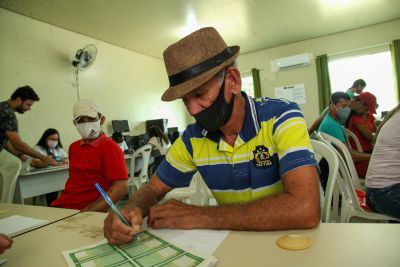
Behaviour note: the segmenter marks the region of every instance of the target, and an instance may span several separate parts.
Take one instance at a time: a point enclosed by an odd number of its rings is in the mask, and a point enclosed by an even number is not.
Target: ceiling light
[[[193,32],[200,28],[200,27],[197,22],[197,20],[193,12],[189,12],[189,13],[186,19],[186,25],[178,31],[178,36],[181,38],[188,35]]]

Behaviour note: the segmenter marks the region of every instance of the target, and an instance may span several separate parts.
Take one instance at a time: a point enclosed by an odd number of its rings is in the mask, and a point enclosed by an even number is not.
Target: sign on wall
[[[283,98],[293,102],[296,102],[298,104],[305,104],[306,102],[305,88],[304,84],[295,84],[297,85],[292,85],[280,87],[275,88],[275,97],[278,98]]]

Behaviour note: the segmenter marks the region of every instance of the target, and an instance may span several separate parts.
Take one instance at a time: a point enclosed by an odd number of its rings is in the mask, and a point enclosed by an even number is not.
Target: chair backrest
[[[351,149],[352,145],[351,140],[353,140],[356,145],[357,151],[362,152],[363,152],[363,150],[357,136],[351,131],[348,129],[343,127],[344,134],[345,136],[346,142]]]
[[[347,168],[353,180],[353,183],[356,188],[361,189],[362,189],[361,183],[356,170],[355,165],[349,150],[343,142],[332,136],[322,132],[318,134],[321,135],[323,139],[327,141],[331,144],[332,144],[335,149],[339,152],[347,166]]]
[[[347,165],[344,159],[337,149],[337,147],[332,147],[331,142],[325,139],[328,136],[318,133],[317,136],[318,140],[323,141],[334,149],[339,160],[339,174],[337,178],[337,181],[340,189],[340,193],[342,196],[341,217],[340,222],[350,222],[352,217],[359,217],[372,220],[384,221],[391,220],[397,220],[399,219],[382,214],[370,211],[366,212],[361,206],[360,200],[357,195],[356,188],[353,177],[351,175]]]
[[[17,181],[22,165],[20,161],[10,161],[0,165],[0,179],[2,187],[0,191],[0,202],[11,203],[13,202],[13,198]]]
[[[337,156],[333,148],[324,143],[320,141],[310,139],[310,141],[313,148],[315,157],[318,162],[321,158],[325,158],[328,163],[329,168],[329,172],[328,179],[321,211],[321,218],[322,222],[329,222],[330,216],[330,212],[332,201],[333,194],[338,174],[339,166],[339,161]]]
[[[147,182],[149,180],[148,173],[148,167],[150,159],[152,148],[151,144],[147,144],[143,146],[134,151],[134,152],[131,159],[131,166],[130,170],[131,170],[129,181],[130,188],[133,184],[138,189],[142,186],[143,182]],[[140,170],[140,171],[139,175],[135,176],[136,170]],[[139,163],[138,167],[136,164]],[[131,189],[130,192],[131,194]]]
[[[361,210],[360,204],[356,192],[356,188],[362,189],[358,178],[358,177],[353,178],[349,169],[348,165],[341,152],[339,152],[337,144],[342,144],[341,148],[346,148],[347,153],[349,153],[345,145],[339,140],[327,134],[318,131],[317,135],[317,139],[323,142],[331,147],[335,152],[337,156],[339,163],[339,173],[337,177],[337,182],[340,189],[343,200],[341,200],[351,205],[356,209]],[[356,180],[356,183],[353,182]],[[332,145],[335,144],[335,146]]]

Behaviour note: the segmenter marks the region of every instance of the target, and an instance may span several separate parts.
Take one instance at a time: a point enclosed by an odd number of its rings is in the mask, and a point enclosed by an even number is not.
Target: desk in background
[[[40,169],[34,169],[20,174],[18,178],[15,190],[14,197],[14,203],[19,203],[24,204],[24,200],[28,198],[37,196],[45,194],[52,192],[59,191],[63,190],[66,182],[69,176],[68,166],[58,166],[56,167],[51,167]]]
[[[23,204],[25,199],[53,192],[64,190],[65,184],[69,176],[69,166],[57,166],[55,167],[50,167],[38,169],[32,169],[21,173],[18,178],[15,190],[13,202]],[[132,155],[124,155],[125,161],[128,169],[128,173],[130,173],[130,165]],[[141,157],[136,159],[135,166],[135,172],[140,171],[141,161]],[[154,157],[149,160],[153,160],[154,162]]]
[[[275,266],[318,267],[323,266],[327,267],[336,266],[355,267],[359,266],[366,267],[373,266],[398,267],[400,260],[398,249],[400,245],[400,227],[395,224],[344,224],[321,224],[318,228],[310,230],[277,231],[267,232],[238,232],[232,231],[217,249],[214,254],[218,259],[217,267],[254,266]],[[4,267],[19,266],[67,266],[61,252],[95,243],[103,239],[103,220],[107,214],[101,213],[89,212],[78,214],[66,219],[25,234],[16,238],[12,249],[5,252],[3,257],[9,259]],[[313,239],[313,247],[302,251],[290,251],[281,249],[276,246],[276,240],[280,237],[288,234],[303,234]],[[52,242],[42,242],[51,238]]]

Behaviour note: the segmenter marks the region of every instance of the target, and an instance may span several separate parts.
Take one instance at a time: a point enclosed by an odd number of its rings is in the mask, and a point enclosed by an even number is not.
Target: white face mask
[[[93,122],[89,122],[77,124],[76,125],[77,130],[84,140],[85,139],[93,139],[98,137],[101,131],[101,129],[100,120]]]
[[[50,140],[49,141],[48,139],[47,144],[49,148],[54,148],[58,145],[58,141]]]

